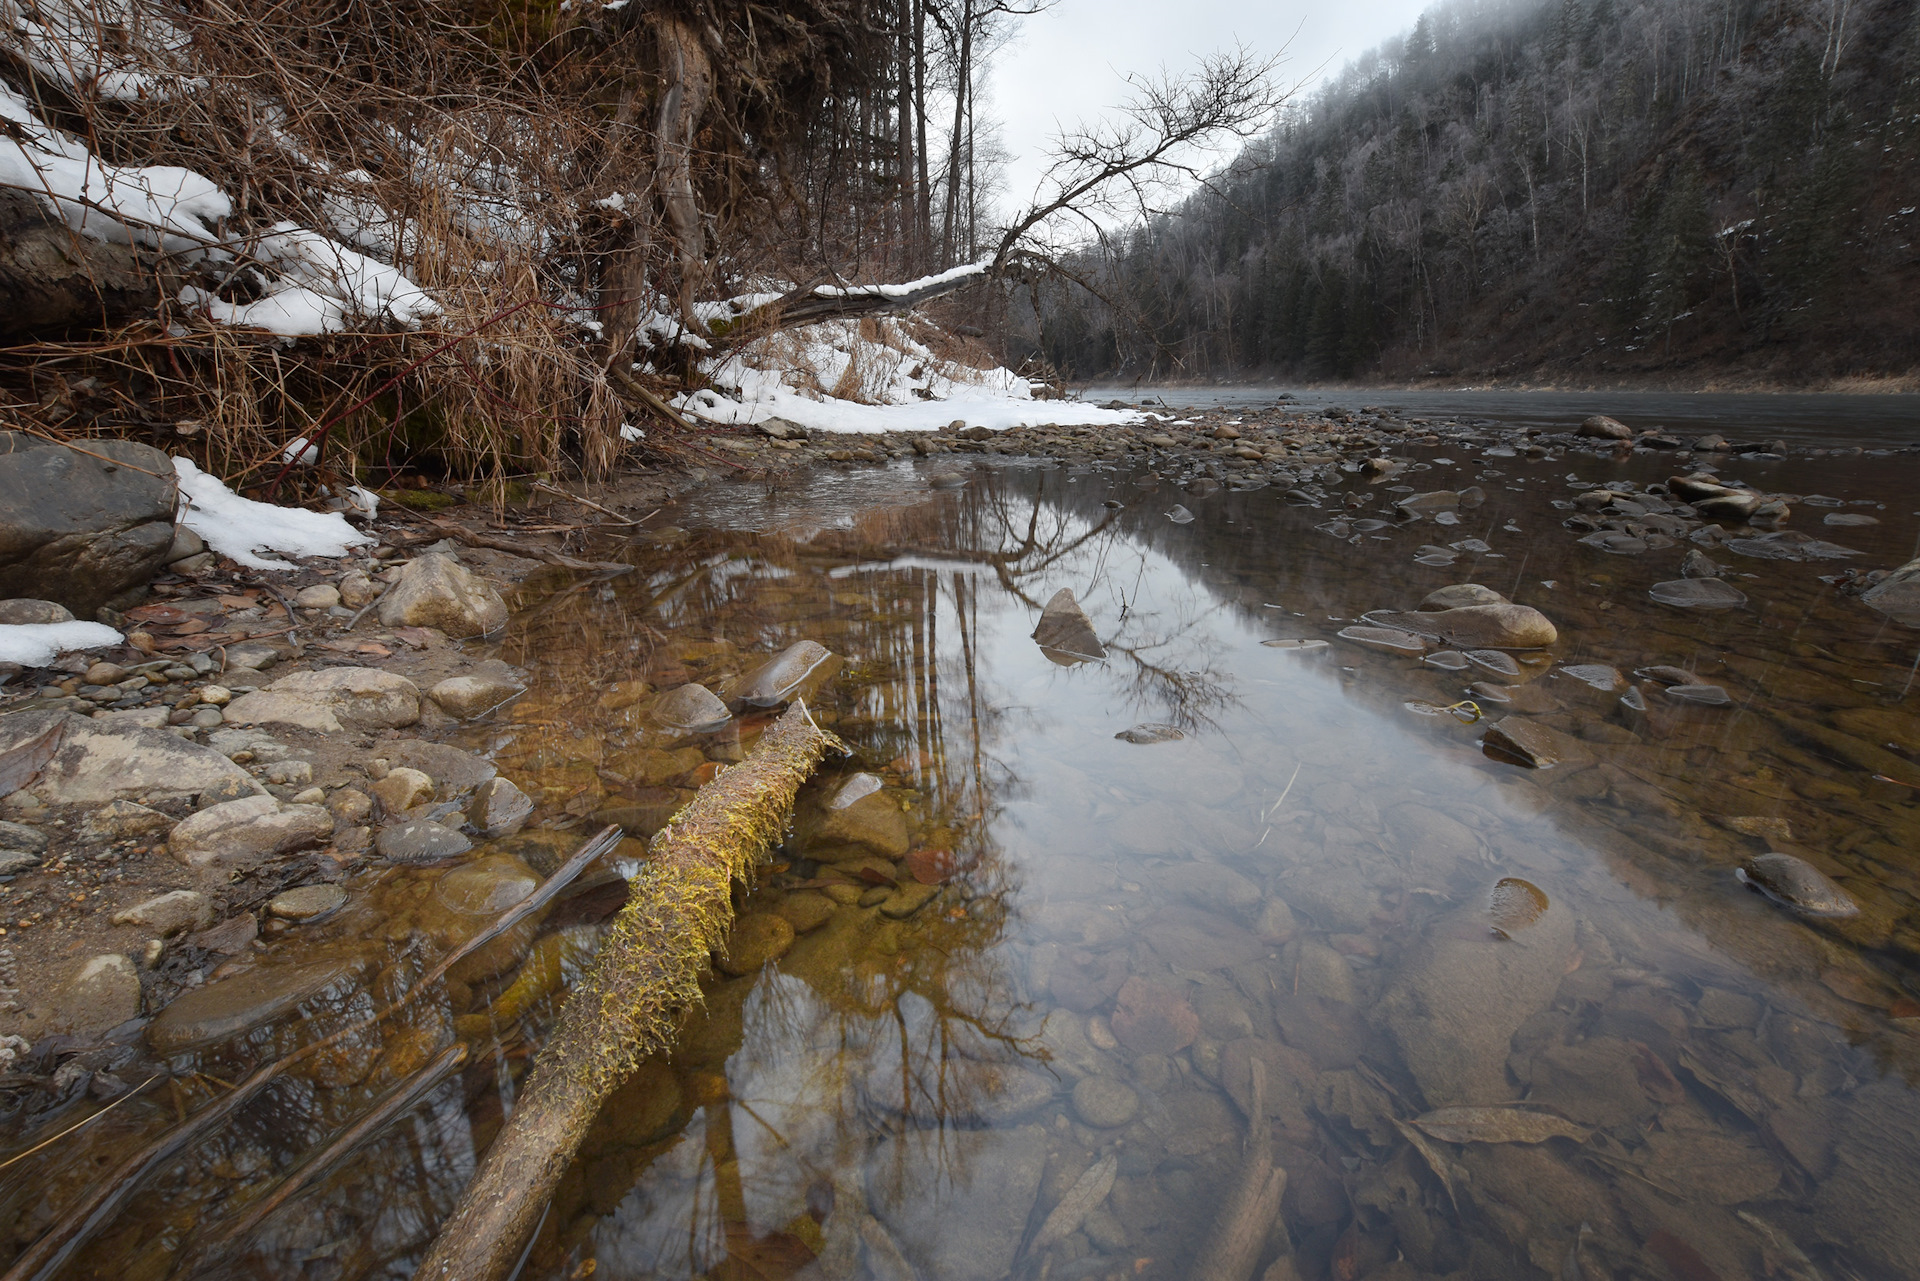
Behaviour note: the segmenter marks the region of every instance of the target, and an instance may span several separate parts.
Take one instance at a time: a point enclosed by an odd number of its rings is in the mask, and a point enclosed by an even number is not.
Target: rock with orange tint
[[[1128,979],[1120,990],[1111,1023],[1114,1034],[1120,1042],[1138,1054],[1173,1054],[1193,1043],[1198,1037],[1200,1026],[1197,1014],[1180,991],[1135,976]]]

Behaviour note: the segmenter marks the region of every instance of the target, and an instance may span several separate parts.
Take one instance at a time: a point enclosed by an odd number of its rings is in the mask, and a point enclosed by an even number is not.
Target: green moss
[[[388,489],[380,491],[381,498],[411,509],[425,511],[439,511],[458,504],[459,500],[441,491],[426,489]]]

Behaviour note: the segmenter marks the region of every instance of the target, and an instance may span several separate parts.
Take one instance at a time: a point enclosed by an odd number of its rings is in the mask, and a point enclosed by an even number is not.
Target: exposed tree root
[[[818,727],[798,702],[767,730],[748,758],[703,787],[686,809],[657,834],[591,974],[568,1000],[505,1129],[493,1143],[415,1276],[450,1281],[489,1281],[509,1275],[604,1100],[643,1056],[668,1046],[681,1014],[700,999],[699,976],[732,923],[731,886],[747,878],[784,827],[799,787],[838,740]]]

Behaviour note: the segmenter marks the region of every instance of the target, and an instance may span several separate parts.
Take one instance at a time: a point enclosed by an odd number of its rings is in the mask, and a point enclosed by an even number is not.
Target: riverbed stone
[[[484,837],[496,839],[514,835],[522,829],[535,808],[532,801],[515,783],[502,777],[495,777],[478,787],[467,809],[468,822]]]
[[[463,720],[476,718],[502,705],[524,691],[524,686],[500,677],[477,675],[450,677],[432,686],[428,692],[429,697],[444,711]]]
[[[796,934],[803,934],[823,926],[834,914],[837,905],[826,895],[813,889],[788,894],[774,910],[793,927]]]
[[[412,681],[396,673],[365,667],[338,667],[290,674],[259,690],[236,699],[225,710],[225,721],[238,725],[283,724],[331,734],[407,726],[419,721],[419,691]]]
[[[341,603],[341,595],[337,587],[330,584],[319,584],[299,590],[293,597],[293,603],[297,608],[313,610],[327,610]]]
[[[163,939],[184,931],[197,931],[207,929],[213,924],[215,915],[211,900],[206,894],[197,891],[176,890],[149,899],[116,913],[110,919],[114,926],[138,926]]]
[[[472,848],[472,841],[462,833],[428,820],[414,820],[381,828],[375,838],[375,847],[382,856],[396,863],[427,863],[458,856]]]
[[[67,608],[54,602],[27,598],[0,599],[0,625],[28,625],[61,623],[73,620],[74,616]]]
[[[506,603],[491,586],[446,554],[430,553],[417,558],[403,568],[377,609],[382,625],[438,628],[454,640],[490,634],[503,629],[509,619]]]
[[[1519,716],[1509,716],[1488,728],[1483,743],[1489,754],[1501,756],[1533,769],[1544,769],[1567,763],[1591,763],[1592,753],[1577,740],[1540,722]]]
[[[1894,570],[1884,579],[1862,594],[1860,598],[1867,605],[1904,626],[1920,628],[1920,559],[1915,559]]]
[[[1048,1155],[1048,1132],[1037,1124],[1003,1129],[972,1130],[910,1129],[884,1140],[874,1150],[868,1165],[869,1198],[873,1209],[925,1281],[999,1281],[1011,1271],[1036,1200]]]
[[[282,1021],[304,1006],[315,1013],[337,1010],[372,970],[368,957],[354,953],[305,963],[257,966],[181,994],[147,1025],[147,1040],[156,1053],[165,1056],[198,1046],[234,1038],[266,1023]]]
[[[1105,659],[1107,653],[1099,641],[1091,619],[1087,616],[1070,588],[1061,588],[1047,601],[1032,637],[1052,661],[1069,665],[1080,661]]]
[[[1559,636],[1554,624],[1536,609],[1510,602],[1449,608],[1430,612],[1381,612],[1367,615],[1367,621],[1384,627],[1400,629],[1438,638],[1462,648],[1523,649],[1548,647],[1556,642]]]
[[[1072,1093],[1072,1102],[1075,1114],[1084,1124],[1100,1129],[1112,1129],[1128,1124],[1139,1114],[1140,1100],[1136,1091],[1127,1084],[1109,1077],[1089,1076],[1077,1082]]]
[[[283,891],[268,901],[267,910],[270,915],[287,920],[306,921],[317,919],[335,911],[346,903],[348,895],[342,887],[332,884],[316,884]]]
[[[62,1031],[83,1041],[91,1041],[139,1015],[141,1004],[141,989],[136,966],[127,955],[116,953],[98,954],[84,962],[54,993],[45,1031]]]
[[[1504,595],[1492,589],[1476,583],[1460,583],[1442,587],[1428,594],[1417,607],[1418,612],[1434,612],[1463,607],[1510,603]]]
[[[210,887],[222,885],[232,873],[245,870],[270,856],[319,844],[333,834],[334,818],[320,805],[289,805],[272,796],[254,796],[209,806],[175,825],[167,843],[171,854]]]
[[[939,884],[923,884],[916,881],[905,881],[895,887],[879,904],[881,914],[891,919],[906,919],[924,907],[939,894],[940,888]]]
[[[89,816],[82,827],[83,837],[105,841],[129,840],[164,835],[174,826],[175,820],[163,813],[132,801],[121,800],[108,803]]]
[[[435,792],[434,781],[426,772],[404,766],[390,769],[385,777],[370,784],[368,790],[387,815],[399,815],[419,804],[432,800]]]
[[[1505,1074],[1513,1035],[1530,1016],[1547,1005],[1559,986],[1574,945],[1573,913],[1556,899],[1524,930],[1508,938],[1497,938],[1485,927],[1483,910],[1478,903],[1455,911],[1433,925],[1427,936],[1409,948],[1408,958],[1369,1016],[1395,1042],[1429,1107],[1498,1103],[1514,1098],[1518,1091]]]
[[[1611,440],[1633,440],[1634,430],[1610,416],[1596,414],[1588,417],[1582,421],[1576,433],[1579,437]]]
[[[890,794],[883,791],[870,793],[841,808],[828,808],[823,811],[814,834],[813,845],[855,846],[888,860],[897,860],[906,854],[911,844],[910,830],[906,817]]]
[[[218,786],[231,787],[238,796],[260,792],[259,784],[223,755],[166,730],[53,713],[51,722],[39,722],[48,713],[18,713],[0,718],[0,760],[5,758],[14,727],[53,733],[53,740],[29,734],[33,741],[54,747],[30,789],[46,804],[103,805],[116,800],[169,799],[194,795]]]
[[[82,618],[92,618],[100,607],[122,601],[145,585],[163,565],[173,541],[178,494],[171,459],[150,446],[108,437],[91,441],[86,453],[21,433],[0,431],[0,596],[54,602]]]
[[[716,965],[725,973],[737,976],[753,973],[783,956],[792,947],[796,933],[792,924],[781,915],[764,912],[749,912],[737,916],[723,948],[715,953]]]
[[[19,851],[35,854],[43,854],[49,846],[49,838],[38,829],[26,824],[10,821],[0,821],[0,849]]]

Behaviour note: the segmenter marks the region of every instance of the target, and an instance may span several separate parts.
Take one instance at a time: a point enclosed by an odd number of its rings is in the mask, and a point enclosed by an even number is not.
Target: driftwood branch
[[[601,1105],[642,1057],[669,1045],[681,1015],[701,998],[698,979],[732,924],[731,891],[734,881],[746,879],[782,831],[799,788],[825,754],[841,744],[815,724],[802,703],[796,703],[766,731],[746,760],[714,778],[656,837],[591,973],[567,1002],[506,1127],[490,1147],[414,1277],[439,1281],[496,1281],[511,1274]]]

